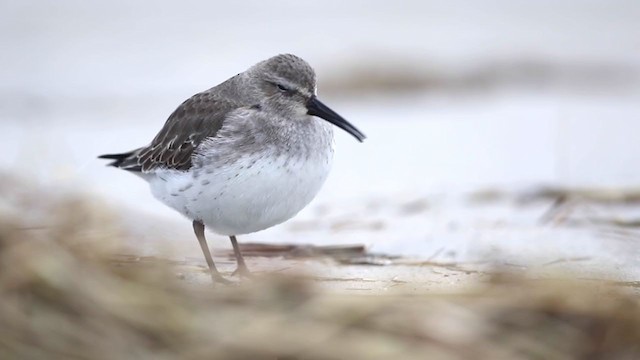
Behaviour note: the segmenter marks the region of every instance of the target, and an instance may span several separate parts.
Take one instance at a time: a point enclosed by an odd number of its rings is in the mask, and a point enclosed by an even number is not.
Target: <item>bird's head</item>
[[[273,57],[257,64],[249,70],[252,79],[261,94],[263,101],[260,105],[266,109],[277,111],[285,116],[289,115],[294,118],[298,118],[308,115],[319,117],[348,132],[361,142],[366,136],[345,119],[318,100],[316,93],[316,76],[312,67],[304,60],[294,55],[288,54],[281,54]]]

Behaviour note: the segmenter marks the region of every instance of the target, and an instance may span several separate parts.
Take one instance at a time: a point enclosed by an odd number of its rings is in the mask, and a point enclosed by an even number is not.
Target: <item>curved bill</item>
[[[312,96],[307,103],[308,114],[310,115],[319,117],[327,121],[344,130],[353,136],[359,141],[362,142],[366,137],[363,133],[345,119],[324,104],[318,100],[316,96]]]

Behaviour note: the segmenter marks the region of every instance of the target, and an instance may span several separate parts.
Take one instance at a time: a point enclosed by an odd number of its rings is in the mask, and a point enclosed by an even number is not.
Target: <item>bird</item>
[[[327,177],[333,161],[334,149],[333,125],[340,128],[362,142],[366,136],[352,124],[318,99],[315,70],[304,60],[293,54],[280,54],[259,62],[248,69],[209,89],[196,94],[184,101],[168,118],[161,129],[149,144],[127,152],[102,155],[98,158],[111,160],[108,165],[136,174],[147,182],[154,197],[191,220],[194,232],[205,258],[213,282],[230,283],[216,267],[205,237],[205,229],[230,238],[237,264],[232,276],[251,277],[235,236],[257,232],[279,224],[295,216],[316,196]]]

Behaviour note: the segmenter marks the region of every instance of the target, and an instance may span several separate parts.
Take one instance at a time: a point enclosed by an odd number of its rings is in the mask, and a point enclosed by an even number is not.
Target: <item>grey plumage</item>
[[[314,71],[305,61],[295,55],[283,54],[258,63],[249,69],[212,88],[192,96],[181,104],[169,117],[160,131],[149,145],[126,153],[103,155],[99,157],[114,160],[110,165],[126,170],[137,172],[147,172],[157,168],[163,168],[179,170],[189,170],[193,165],[193,156],[201,144],[208,138],[214,137],[223,125],[229,113],[240,108],[253,108],[259,110],[266,106],[277,113],[289,111],[287,102],[269,102],[281,92],[292,92],[287,96],[303,98],[312,96],[316,85]]]

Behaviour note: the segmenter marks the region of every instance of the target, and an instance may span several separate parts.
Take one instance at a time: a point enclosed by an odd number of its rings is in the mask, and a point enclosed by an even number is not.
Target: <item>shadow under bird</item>
[[[204,235],[205,226],[216,233],[230,237],[237,263],[236,273],[242,276],[251,276],[237,244],[236,236],[262,230],[284,222],[298,213],[315,197],[327,177],[333,158],[333,131],[332,124],[348,132],[361,142],[366,136],[346,120],[316,98],[316,76],[309,64],[297,56],[284,54],[262,61],[245,71],[210,89],[193,96],[181,104],[169,117],[163,127],[150,144],[125,153],[103,155],[99,158],[114,160],[109,165],[135,173],[148,182],[155,197],[193,221],[193,227],[215,282],[229,282],[217,271]]]

